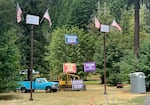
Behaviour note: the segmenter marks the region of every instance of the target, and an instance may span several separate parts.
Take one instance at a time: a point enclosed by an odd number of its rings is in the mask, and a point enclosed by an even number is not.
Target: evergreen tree
[[[18,42],[19,48],[21,52],[21,61],[22,69],[29,69],[30,67],[30,54],[31,48],[30,50],[31,42],[31,25],[27,24],[26,25],[26,20],[25,18],[27,14],[39,16],[41,21],[44,14],[44,13],[48,7],[49,1],[47,0],[44,1],[40,0],[29,0],[25,1],[23,0],[18,3],[20,3],[20,7],[22,8],[24,20],[23,18],[20,24],[17,24],[21,27],[21,31],[20,29],[19,33],[22,33],[19,38]],[[41,74],[48,74],[49,68],[47,64],[44,60],[44,57],[47,50],[46,51],[46,47],[48,43],[48,39],[47,39],[50,33],[50,27],[48,25],[47,19],[46,21],[45,18],[39,26],[35,26],[34,24],[33,32],[34,36],[33,47],[33,69],[40,71]]]
[[[95,9],[95,5],[97,1],[98,0],[73,0],[73,2],[70,6],[70,9],[67,21],[67,24],[71,26],[73,25],[74,26],[79,26],[81,28],[88,29],[86,28],[88,23],[89,23],[91,15],[94,11]]]
[[[16,43],[17,37],[16,32],[17,34],[16,28],[14,15],[15,11],[14,4],[11,0],[5,1],[6,0],[1,0],[0,3],[0,10],[1,8],[0,15],[0,21],[1,19],[0,26],[1,26],[0,29],[0,92],[8,91],[13,90],[16,88],[17,80],[19,80],[19,76],[20,60],[20,53],[17,47]]]

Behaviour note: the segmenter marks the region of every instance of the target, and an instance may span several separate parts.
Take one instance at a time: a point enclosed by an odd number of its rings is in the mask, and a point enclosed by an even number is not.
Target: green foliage
[[[73,2],[70,6],[69,16],[68,17],[67,21],[68,25],[73,26],[71,25],[75,26],[79,26],[78,27],[86,29],[86,27],[89,22],[91,14],[93,13],[95,8],[95,4],[97,0],[73,0]]]
[[[23,0],[19,2],[21,8],[22,8],[24,20],[23,18],[20,24],[17,24],[20,26],[20,30],[19,33],[20,33],[19,37],[17,41],[18,47],[19,45],[19,49],[21,52],[21,63],[22,69],[29,69],[30,67],[30,46],[31,40],[30,42],[31,36],[31,26],[28,24],[26,24],[26,20],[25,18],[27,14],[35,15],[40,16],[40,20],[42,18],[45,11],[46,10],[49,3],[49,1],[47,0],[44,1],[40,0],[31,0],[25,1]],[[45,18],[39,26],[34,26],[33,32],[34,34],[34,42],[33,47],[34,51],[33,52],[34,62],[34,66],[33,68],[43,74],[47,75],[49,71],[49,67],[47,63],[44,59],[44,57],[46,53],[47,50],[46,47],[48,45],[48,41],[50,34],[51,29],[50,28],[46,19]]]
[[[72,63],[76,63],[77,67],[77,72],[83,72],[83,63],[86,61],[91,61],[92,59],[92,54],[94,50],[93,49],[93,41],[90,34],[86,34],[83,30],[78,28],[79,27],[73,27],[69,28],[65,26],[61,27],[63,28],[58,28],[52,32],[52,37],[50,43],[51,41],[49,48],[49,56],[45,58],[48,60],[49,60],[50,64],[51,73],[54,73],[53,77],[54,76],[59,73],[62,72],[63,72],[63,63],[67,63],[68,62]],[[65,34],[74,34],[78,35],[78,37],[79,43],[76,45],[69,45],[65,44]]]
[[[142,42],[140,50],[140,54],[139,65],[139,70],[145,73],[146,77],[146,79],[149,83],[150,81],[150,61],[149,63],[150,59],[150,53],[149,55],[150,47],[150,42],[149,41],[150,37],[148,35],[145,40],[143,41],[145,42]]]
[[[17,47],[16,42],[17,39],[16,34],[17,33],[16,30],[15,21],[14,23],[15,18],[13,13],[15,13],[15,8],[13,8],[14,4],[12,1],[13,0],[3,1],[5,0],[0,0],[0,10],[1,8],[0,15],[0,49],[0,92],[8,91],[13,90],[14,90],[16,86],[16,81],[20,78],[18,77],[20,65],[20,53]]]
[[[67,19],[69,18],[69,11],[70,11],[72,7],[71,6],[73,2],[73,0],[60,0],[61,4],[60,2],[59,13],[57,14],[59,14],[57,18],[57,25],[58,27],[62,27],[63,25],[67,23]],[[58,8],[58,7],[57,6],[57,8]]]
[[[15,89],[17,80],[19,80],[18,73],[19,75],[19,67],[20,61],[19,63],[20,59],[20,55],[19,57],[20,54],[15,43],[16,39],[15,33],[16,33],[14,29],[10,29],[8,32],[4,32],[3,35],[1,32],[0,40],[1,44],[0,45],[0,59],[1,57],[0,64],[0,92],[7,91]]]
[[[76,63],[77,65],[78,74],[84,77],[89,74],[83,72],[83,63],[87,61],[95,61],[97,66],[97,74],[101,74],[101,79],[103,79],[103,33],[100,33],[94,26],[94,21],[93,17],[95,16],[99,19],[101,24],[106,24],[110,25],[114,18],[120,24],[123,30],[122,32],[119,32],[114,28],[110,26],[110,33],[108,33],[106,39],[107,75],[108,83],[115,84],[116,82],[129,81],[129,76],[130,72],[141,71],[145,72],[148,80],[149,78],[149,53],[148,55],[149,50],[148,46],[149,44],[148,39],[150,24],[149,20],[150,0],[141,0],[140,2],[144,1],[140,11],[140,22],[141,20],[140,29],[140,42],[142,43],[140,47],[140,59],[134,59],[133,53],[134,37],[134,8],[132,5],[134,4],[134,0],[100,0],[100,6],[98,9],[97,0],[32,0],[22,0],[18,1],[23,12],[23,16],[22,22],[16,25],[16,1],[12,0],[0,0],[0,41],[0,54],[0,65],[2,76],[0,79],[0,83],[5,76],[9,76],[11,72],[14,80],[15,80],[19,69],[28,69],[30,65],[30,43],[31,29],[30,25],[26,25],[26,20],[25,18],[27,14],[38,15],[41,19],[44,13],[47,8],[49,9],[49,13],[52,21],[52,27],[50,28],[46,19],[41,22],[39,26],[34,26],[34,69],[40,72],[43,77],[48,77],[49,71],[51,72],[51,77],[57,77],[58,73],[62,72],[63,66],[62,68],[63,63],[68,62]],[[67,34],[77,34],[79,39],[79,44],[75,45],[66,45],[64,35]],[[2,75],[7,72],[7,75]],[[20,61],[21,67],[19,64]]]
[[[123,10],[126,6],[127,5],[125,1],[126,0],[114,0],[116,1],[113,0],[110,5],[110,9],[113,16],[115,18],[118,20],[121,20],[121,15],[122,17]]]
[[[117,82],[121,82],[127,80],[129,80],[129,74],[131,70],[130,67],[129,69],[125,69],[129,67],[131,66],[123,60],[127,59],[126,58],[130,59],[134,56],[128,56],[132,54],[129,52],[133,50],[132,49],[133,42],[131,41],[134,39],[130,37],[134,36],[127,33],[123,34],[125,33],[117,32],[117,30],[116,29],[111,27],[110,33],[106,34],[106,66],[108,82],[112,84],[116,84]],[[103,53],[103,35],[101,35],[97,38],[100,40],[97,40],[96,44],[96,48],[94,56],[94,60],[96,61],[98,70],[101,75],[102,78],[100,79],[103,79],[103,60],[104,62]],[[128,27],[132,27],[129,23],[128,26]],[[127,74],[125,76],[123,73],[123,72]]]
[[[144,0],[146,6],[149,10],[150,12],[150,0]]]
[[[110,23],[110,17],[112,16],[118,20],[122,20],[119,22],[122,27],[123,31],[123,33],[120,33],[116,32],[115,28],[112,28],[111,26],[111,32],[108,36],[106,42],[106,49],[107,65],[106,63],[107,71],[107,79],[109,83],[114,84],[118,82],[127,81],[129,81],[129,74],[132,72],[139,71],[139,65],[140,61],[133,58],[133,42],[134,26],[134,22],[133,7],[131,6],[133,3],[133,1],[123,1],[117,0],[119,1],[112,1],[111,4],[109,2],[105,1],[100,2],[104,5],[108,5],[106,6],[100,6],[100,13],[99,17],[102,24]],[[101,75],[101,79],[103,80],[103,46],[99,46],[104,44],[102,43],[104,42],[99,42],[97,40],[96,48],[94,56],[94,59],[97,63],[98,70]],[[146,25],[142,25],[145,24],[146,24],[143,18],[143,16],[147,16],[146,15],[142,15],[142,13],[144,14],[145,13],[141,10],[141,20],[143,24],[141,24],[141,33],[140,37],[142,42],[145,38],[146,33],[143,31]],[[103,40],[102,35],[101,37],[101,41]],[[110,6],[110,9],[107,7]],[[104,9],[104,10],[102,9],[103,7]],[[108,11],[111,10],[110,12]],[[103,17],[102,15],[103,13]]]
[[[150,16],[150,9],[148,10],[145,6],[144,4],[142,7],[141,5],[141,17],[143,21],[141,23],[141,27],[142,27],[141,31],[145,31],[146,33],[150,33],[150,24],[148,16],[149,18]]]
[[[134,11],[132,7],[130,7],[130,10],[123,9],[123,12],[122,12],[120,24],[122,28],[123,34],[127,35],[131,35],[134,34],[134,18],[133,13]]]

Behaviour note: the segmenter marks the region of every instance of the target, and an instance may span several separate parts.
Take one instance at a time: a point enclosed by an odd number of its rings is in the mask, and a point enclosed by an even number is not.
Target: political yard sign
[[[74,34],[65,34],[65,40],[66,44],[78,44],[78,36]]]
[[[76,64],[74,63],[63,63],[63,72],[66,73],[76,73],[77,69],[76,71]]]
[[[96,63],[94,62],[85,62],[84,65],[84,72],[91,72],[96,70]]]
[[[81,90],[85,87],[82,86],[84,85],[83,80],[72,80],[72,90]]]

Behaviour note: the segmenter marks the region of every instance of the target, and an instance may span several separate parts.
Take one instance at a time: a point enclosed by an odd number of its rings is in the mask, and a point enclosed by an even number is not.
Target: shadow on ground
[[[0,101],[3,100],[11,100],[18,99],[21,98],[14,95],[0,95]]]

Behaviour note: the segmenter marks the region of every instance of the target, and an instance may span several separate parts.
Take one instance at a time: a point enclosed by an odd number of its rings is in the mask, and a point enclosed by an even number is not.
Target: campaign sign
[[[27,14],[26,19],[26,24],[39,25],[39,16],[31,15]]]
[[[101,25],[101,30],[99,31],[103,32],[107,32],[105,33],[109,32],[109,25]]]
[[[73,34],[65,34],[65,40],[66,44],[78,44],[78,39],[77,35]]]
[[[96,63],[94,62],[88,62],[84,63],[84,71],[87,72],[91,72],[96,70]]]
[[[63,72],[66,73],[76,73],[76,64],[74,63],[63,63]]]
[[[72,90],[79,90],[83,89],[83,84],[84,86],[83,81],[84,80],[72,80]]]

